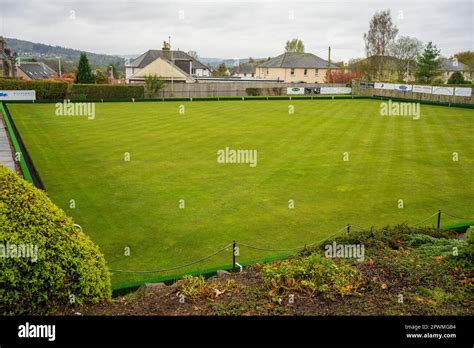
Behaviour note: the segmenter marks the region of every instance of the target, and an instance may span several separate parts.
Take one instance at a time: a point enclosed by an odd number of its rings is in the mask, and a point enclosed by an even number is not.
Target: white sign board
[[[290,95],[298,95],[305,94],[305,88],[301,87],[288,87],[287,90],[287,94]]]
[[[349,87],[321,87],[320,92],[320,94],[350,94],[351,92],[351,88]]]
[[[390,83],[375,83],[374,88],[377,89],[386,89],[393,90],[395,86],[394,84]]]
[[[36,100],[36,95],[35,90],[0,90],[0,101],[8,101],[27,100]]]
[[[455,90],[455,95],[457,96],[461,96],[470,97],[472,94],[472,88],[466,87],[456,87]]]
[[[413,87],[412,85],[400,84],[394,84],[394,90],[402,92],[411,92]]]
[[[432,89],[432,94],[441,95],[453,95],[454,93],[454,88],[452,87],[437,86],[433,86]]]
[[[419,85],[413,85],[413,92],[420,93],[431,94],[432,92],[432,88],[431,86]]]

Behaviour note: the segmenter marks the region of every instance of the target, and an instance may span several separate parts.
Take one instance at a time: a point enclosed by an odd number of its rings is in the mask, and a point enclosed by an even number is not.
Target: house
[[[33,80],[48,79],[57,77],[59,75],[47,65],[42,62],[22,62],[17,65],[17,77],[22,78],[28,80]]]
[[[211,74],[210,68],[200,62],[199,61],[183,51],[177,50],[171,50],[168,43],[164,42],[162,50],[150,50],[144,53],[125,66],[126,78],[128,82],[130,78],[144,75],[141,71],[157,60],[159,59],[168,61],[170,63],[180,71],[183,72],[192,79],[193,76],[210,76]],[[162,65],[165,63],[159,63],[154,66]],[[167,69],[169,69],[169,64],[167,64]],[[167,73],[173,75],[171,72]]]
[[[0,35],[0,77],[16,77],[16,71],[15,58],[12,54],[11,49],[7,48],[6,42],[4,38]]]
[[[233,76],[235,76],[243,78],[254,78],[256,74],[256,65],[252,64],[240,64],[232,75]]]
[[[329,62],[311,53],[287,52],[256,66],[256,78],[280,80],[286,82],[324,83]],[[340,69],[337,65],[331,64],[330,69]]]
[[[474,74],[474,69],[467,65],[457,61],[457,59],[443,59],[441,63],[440,72],[441,70],[441,78],[446,81],[450,78],[453,73],[457,71],[461,72],[466,80],[472,81]]]
[[[142,69],[139,70],[132,75],[128,77],[127,82],[131,84],[136,83],[144,83],[147,76],[156,76],[163,80],[167,82],[180,83],[191,83],[195,82],[194,78],[167,59],[163,57],[159,57],[149,64]]]

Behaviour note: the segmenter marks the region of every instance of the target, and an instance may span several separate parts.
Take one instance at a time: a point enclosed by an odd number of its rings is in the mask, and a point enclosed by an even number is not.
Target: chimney
[[[170,46],[166,41],[164,41],[162,50],[163,54],[162,57],[170,61],[172,60]]]
[[[1,36],[0,37],[0,52],[3,52],[6,47],[6,43],[5,39]]]

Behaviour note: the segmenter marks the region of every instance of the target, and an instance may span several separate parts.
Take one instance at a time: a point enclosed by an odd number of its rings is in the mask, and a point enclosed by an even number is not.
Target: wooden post
[[[232,271],[234,272],[235,271],[236,263],[236,242],[234,239],[233,243],[232,252],[233,260],[232,265],[233,263],[232,267]]]
[[[437,221],[437,232],[441,231],[440,230],[441,213],[441,210],[438,210]]]

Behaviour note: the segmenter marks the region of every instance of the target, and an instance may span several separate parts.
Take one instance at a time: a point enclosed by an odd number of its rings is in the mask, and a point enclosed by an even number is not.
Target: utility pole
[[[331,80],[331,48],[329,45],[328,52],[328,72],[327,77],[328,75],[328,82],[327,80],[328,84]]]
[[[56,57],[58,58],[59,64],[58,68],[59,72],[59,77],[63,76],[62,75],[61,68],[61,58],[60,56]]]

